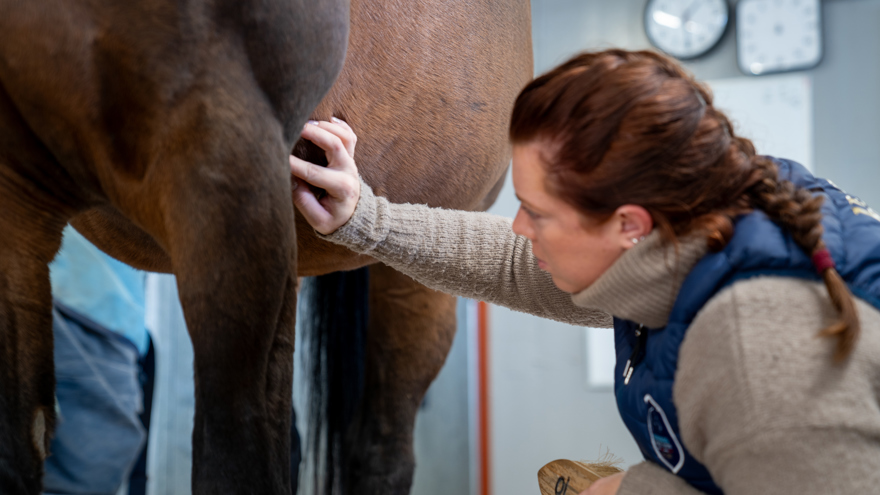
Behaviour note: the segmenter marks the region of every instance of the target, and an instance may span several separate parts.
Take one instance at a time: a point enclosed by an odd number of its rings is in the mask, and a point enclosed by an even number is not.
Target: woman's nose
[[[512,229],[515,234],[520,235],[532,240],[533,236],[533,231],[530,224],[530,221],[521,208],[517,212],[512,225]]]

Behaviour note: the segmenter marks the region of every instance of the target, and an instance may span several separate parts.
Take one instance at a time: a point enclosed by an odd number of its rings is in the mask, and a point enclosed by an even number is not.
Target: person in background
[[[725,115],[713,106],[712,94],[674,61],[657,53],[610,50],[579,55],[526,85],[514,105],[510,130],[513,153],[512,179],[521,206],[513,222],[493,215],[389,203],[359,179],[354,157],[356,136],[344,122],[311,122],[301,134],[325,150],[330,164],[325,168],[291,157],[294,204],[322,237],[387,264],[431,288],[578,325],[614,327],[617,358],[615,390],[621,417],[643,452],[646,461],[593,484],[587,494],[744,494],[875,493],[880,481],[880,214],[793,161],[758,155],[750,140],[737,136]],[[309,184],[328,192],[318,199]]]
[[[129,482],[137,462],[143,468],[149,412],[144,403],[145,364],[152,361],[151,343],[144,321],[144,292],[145,274],[106,255],[69,226],[65,230],[61,249],[50,266],[53,298],[53,324],[58,422],[45,464],[44,494],[75,494],[114,495]],[[132,483],[130,495],[144,494],[145,478],[142,471]]]

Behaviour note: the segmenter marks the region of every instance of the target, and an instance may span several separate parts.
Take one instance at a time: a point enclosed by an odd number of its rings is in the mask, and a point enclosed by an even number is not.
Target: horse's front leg
[[[426,391],[443,366],[456,330],[455,299],[451,296],[434,291],[383,265],[375,265],[370,268],[370,321],[368,331],[364,398],[359,412],[349,432],[347,442],[349,449],[349,478],[345,493],[365,495],[403,495],[409,493],[414,473],[413,432],[417,412]]]
[[[296,295],[294,220],[286,149],[282,143],[248,137],[272,135],[256,122],[239,130],[239,140],[188,144],[174,160],[158,161],[149,179],[160,182],[155,200],[144,203],[160,205],[166,247],[177,279],[180,298],[194,350],[195,412],[193,438],[193,492],[197,494],[290,494],[290,437],[293,343]],[[149,218],[153,210],[128,213]]]
[[[29,196],[18,194],[23,190],[9,191],[0,162],[0,192],[3,198],[0,219],[0,493],[7,495],[36,495],[41,492],[43,461],[49,453],[48,448],[55,421],[55,379],[54,375],[51,289],[47,264],[59,248],[64,219],[28,206]]]

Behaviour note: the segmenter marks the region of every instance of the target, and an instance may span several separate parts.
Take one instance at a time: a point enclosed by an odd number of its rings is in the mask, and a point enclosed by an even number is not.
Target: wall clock
[[[668,54],[680,59],[689,59],[698,57],[706,53],[714,47],[722,37],[728,22],[728,6],[725,0],[649,0],[646,7],[644,21],[646,34],[653,45]]]
[[[739,68],[745,73],[756,75],[785,71],[806,69],[816,66],[822,58],[821,13],[820,0],[741,0],[736,8],[737,54]]]

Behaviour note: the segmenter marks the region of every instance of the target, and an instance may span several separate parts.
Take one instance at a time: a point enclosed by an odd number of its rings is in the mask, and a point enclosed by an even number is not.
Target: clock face
[[[694,58],[704,54],[717,44],[724,32],[728,21],[728,9],[726,0],[649,0],[645,13],[645,28],[647,36],[653,45],[665,52],[680,59]]]
[[[737,7],[736,23],[737,35],[737,52],[738,64],[743,72],[756,75],[783,71],[807,69],[818,64],[822,56],[822,46],[820,16],[820,0],[741,0]]]

